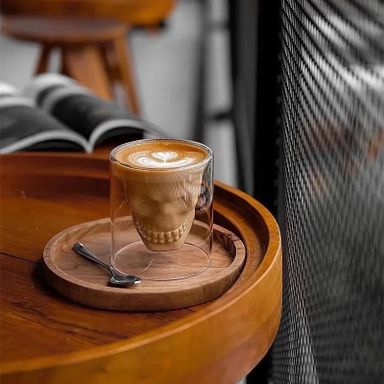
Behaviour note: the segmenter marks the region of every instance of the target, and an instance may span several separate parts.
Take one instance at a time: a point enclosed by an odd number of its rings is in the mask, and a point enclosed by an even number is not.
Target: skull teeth
[[[178,241],[185,231],[187,227],[187,219],[182,224],[182,225],[174,230],[165,232],[152,230],[140,224],[138,226],[138,231],[140,232],[141,236],[145,238],[146,240],[155,244],[159,244],[172,243]]]

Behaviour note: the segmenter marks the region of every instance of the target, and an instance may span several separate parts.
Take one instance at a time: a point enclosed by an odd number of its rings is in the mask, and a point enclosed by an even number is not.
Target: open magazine
[[[63,75],[49,73],[36,76],[20,94],[14,87],[4,83],[0,83],[0,153],[8,153],[21,150],[83,150],[87,152],[92,152],[95,146],[112,137],[119,137],[124,142],[149,137],[161,137],[165,135],[157,126],[133,116],[124,108],[113,102],[104,100],[96,96],[73,80]]]

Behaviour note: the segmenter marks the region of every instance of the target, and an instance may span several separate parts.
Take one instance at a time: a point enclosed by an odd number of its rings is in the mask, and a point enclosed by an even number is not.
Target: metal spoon
[[[91,261],[95,262],[108,271],[111,275],[109,282],[111,285],[122,286],[133,285],[141,283],[141,278],[137,276],[131,275],[125,275],[121,273],[114,269],[112,265],[106,263],[101,260],[89,250],[86,246],[81,243],[77,242],[73,246],[72,248],[75,252]]]

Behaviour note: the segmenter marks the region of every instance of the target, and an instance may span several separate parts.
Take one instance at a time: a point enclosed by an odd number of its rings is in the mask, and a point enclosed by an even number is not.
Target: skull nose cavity
[[[147,227],[141,223],[138,223],[138,230],[141,236],[145,238],[146,240],[155,244],[159,244],[172,243],[178,241],[179,239],[184,233],[187,227],[187,218],[179,227],[173,230],[169,231],[159,231],[152,228]]]

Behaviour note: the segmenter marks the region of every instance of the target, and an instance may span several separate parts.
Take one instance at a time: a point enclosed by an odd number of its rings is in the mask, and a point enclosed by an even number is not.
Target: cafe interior
[[[0,382],[5,384],[136,383],[278,384],[283,383],[382,383],[384,368],[384,4],[378,0],[107,0],[0,0]]]

